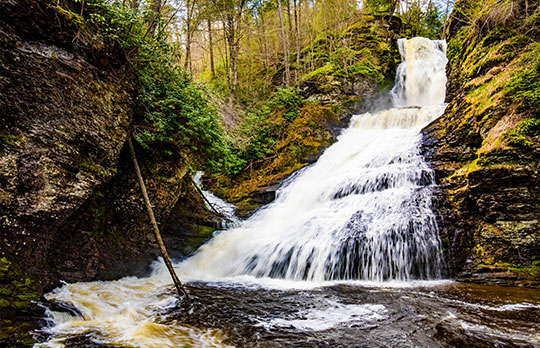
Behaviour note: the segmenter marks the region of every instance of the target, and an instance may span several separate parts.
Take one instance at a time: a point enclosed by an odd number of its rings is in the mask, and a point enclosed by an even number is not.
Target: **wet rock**
[[[46,2],[35,0],[0,1],[0,181],[0,264],[14,264],[21,271],[8,277],[0,269],[0,317],[7,318],[16,303],[19,315],[36,309],[36,304],[26,300],[32,296],[39,298],[41,292],[59,286],[61,281],[86,281],[98,279],[112,279],[131,274],[145,275],[150,263],[159,254],[150,228],[140,192],[125,144],[130,128],[141,119],[137,102],[137,80],[120,48],[114,44],[102,42],[98,35],[81,34]],[[189,160],[176,151],[173,155],[159,154],[137,147],[136,151],[158,222],[165,221],[180,197]],[[186,240],[175,238],[174,233],[163,232],[165,240],[182,243]],[[20,315],[19,320],[33,327],[36,321]],[[77,4],[67,1],[60,4],[77,12]],[[6,322],[1,321],[0,331],[9,332]],[[0,336],[0,345],[6,344]]]
[[[527,13],[518,11],[513,14],[513,22],[497,27],[486,27],[483,33],[475,31],[465,14],[474,11],[470,1],[464,0],[457,3],[448,27],[449,35],[449,63],[447,67],[448,83],[447,100],[449,104],[444,115],[423,130],[423,152],[435,171],[438,187],[435,193],[434,205],[439,213],[438,220],[450,274],[457,275],[468,281],[515,284],[523,281],[528,285],[536,283],[540,276],[536,259],[540,253],[540,173],[538,167],[540,141],[536,133],[525,134],[519,130],[523,121],[537,117],[532,107],[522,107],[521,100],[514,98],[508,87],[508,81],[526,69],[528,64],[522,62],[523,57],[531,50],[530,41],[519,27],[533,11]],[[488,68],[483,68],[487,51],[494,52],[512,52],[505,58],[492,63]],[[510,141],[511,134],[521,134],[523,144]],[[488,273],[485,267],[496,268],[504,273],[491,269]]]
[[[273,185],[275,186],[268,187],[258,191],[254,192],[251,194],[252,198],[252,201],[258,204],[267,204],[275,200],[276,196],[276,191],[278,187],[278,185]]]

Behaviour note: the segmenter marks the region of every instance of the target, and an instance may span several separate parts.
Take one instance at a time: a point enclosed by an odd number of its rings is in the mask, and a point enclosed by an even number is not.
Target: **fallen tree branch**
[[[147,192],[141,172],[137,161],[133,144],[130,136],[128,136],[128,143],[132,160],[134,165],[139,185],[141,189],[144,201],[153,229],[155,236],[161,252],[163,258],[178,293],[180,296],[184,295],[189,301],[189,296],[185,290],[175,272],[169,257],[164,243],[159,230]]]
[[[189,176],[190,180],[194,187],[195,187],[199,194],[207,204],[213,211],[216,214],[221,217],[226,218],[225,214],[218,212],[211,202],[208,200],[202,191],[197,184],[189,174]]]

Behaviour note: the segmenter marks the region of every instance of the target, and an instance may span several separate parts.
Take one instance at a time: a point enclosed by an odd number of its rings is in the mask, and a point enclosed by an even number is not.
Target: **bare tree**
[[[175,288],[180,296],[184,295],[188,300],[189,297],[176,274],[173,267],[162,238],[153,211],[143,179],[136,157],[134,147],[130,136],[129,135],[127,140],[131,156],[135,170],[139,185],[141,189],[145,205],[149,216],[156,240],[160,249],[162,256],[173,281]]]
[[[283,48],[284,54],[283,58],[283,62],[285,67],[285,74],[286,86],[290,86],[290,72],[288,58],[287,42],[286,40],[284,24],[283,20],[282,9],[281,0],[277,0],[278,4],[278,9],[280,21],[281,33]]]
[[[212,33],[212,23],[209,17],[207,19],[208,30],[209,46],[210,63],[212,78],[216,77],[215,71],[214,60],[213,44]]]
[[[246,0],[212,0],[212,2],[216,11],[219,15],[223,24],[224,35],[227,42],[228,50],[229,73],[228,78],[230,93],[229,103],[232,104],[234,100],[238,100],[238,64],[239,52],[241,21],[245,12]]]

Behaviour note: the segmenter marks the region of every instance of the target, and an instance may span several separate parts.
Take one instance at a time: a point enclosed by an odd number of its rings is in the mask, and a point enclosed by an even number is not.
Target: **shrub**
[[[161,144],[173,145],[179,152],[189,155],[197,166],[207,170],[226,171],[238,163],[230,152],[230,146],[224,139],[224,133],[216,111],[208,102],[203,86],[195,84],[180,65],[181,47],[167,42],[168,34],[163,23],[156,26],[159,30],[150,34],[148,27],[149,18],[153,18],[151,10],[144,8],[138,12],[125,6],[120,1],[91,0],[86,3],[88,11],[84,18],[89,25],[95,26],[104,40],[113,41],[121,46],[138,80],[137,98],[141,105],[142,116],[134,130],[136,140],[145,148],[159,149]],[[171,146],[162,146],[169,150]]]

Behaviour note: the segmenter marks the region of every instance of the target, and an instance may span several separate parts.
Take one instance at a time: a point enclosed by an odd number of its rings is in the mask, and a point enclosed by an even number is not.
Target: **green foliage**
[[[228,165],[226,173],[233,176],[238,174],[248,165],[252,165],[272,155],[275,151],[275,147],[279,140],[284,134],[286,127],[298,117],[300,108],[304,105],[304,100],[297,89],[291,88],[277,88],[268,101],[263,105],[254,109],[248,113],[239,129],[249,141],[242,146],[240,146],[229,152]],[[229,143],[229,150],[234,147]]]
[[[508,144],[512,146],[519,147],[527,148],[532,146],[533,142],[531,141],[530,137],[537,137],[540,133],[540,119],[534,118],[529,118],[520,122],[516,128],[510,130],[503,135],[507,140]]]
[[[298,109],[302,106],[304,101],[298,90],[293,88],[280,88],[278,87],[272,98],[267,105],[270,109],[274,111],[279,110],[284,111],[283,117],[289,122],[294,120],[298,115]]]
[[[63,17],[66,22],[78,28],[82,27],[84,24],[84,20],[81,16],[70,10],[64,8],[59,5],[58,4],[55,8],[58,13]]]
[[[423,10],[416,2],[412,2],[407,12],[400,16],[405,24],[405,31],[404,33],[406,37],[419,36],[427,37],[431,39],[435,39],[441,36],[443,25],[441,18],[441,14],[437,6],[432,2],[430,2],[426,11]]]
[[[335,65],[331,63],[328,63],[323,66],[307,74],[302,77],[302,80],[306,81],[312,79],[316,79],[325,76],[335,74],[333,73],[337,70],[336,69]]]
[[[182,49],[178,44],[169,44],[167,32],[163,28],[163,24],[158,19],[157,32],[150,32],[148,25],[152,12],[146,8],[139,12],[130,8],[123,6],[121,2],[115,1],[110,3],[103,0],[92,0],[86,4],[90,10],[87,15],[87,19],[90,24],[96,26],[104,39],[116,42],[122,47],[138,79],[138,99],[144,111],[141,124],[136,127],[136,139],[143,147],[157,149],[166,148],[165,153],[171,154],[171,144],[179,152],[186,154],[195,161],[195,165],[206,170],[225,171],[235,163],[228,163],[232,156],[228,145],[224,138],[224,132],[215,109],[209,104],[203,87],[194,83],[179,63]]]
[[[348,67],[347,72],[350,75],[354,77],[360,75],[368,77],[374,77],[378,83],[382,83],[384,79],[384,75],[383,75],[379,66],[375,66],[369,61],[362,62],[356,63]]]
[[[385,13],[389,13],[387,12],[393,13],[399,2],[399,0],[367,0],[366,3],[366,8],[371,11],[376,12]]]
[[[509,82],[506,87],[506,94],[509,99],[523,108],[532,108],[536,113],[540,113],[540,44],[536,43],[531,45],[532,49],[526,54],[524,54],[520,61],[520,66],[524,68],[518,72]]]

